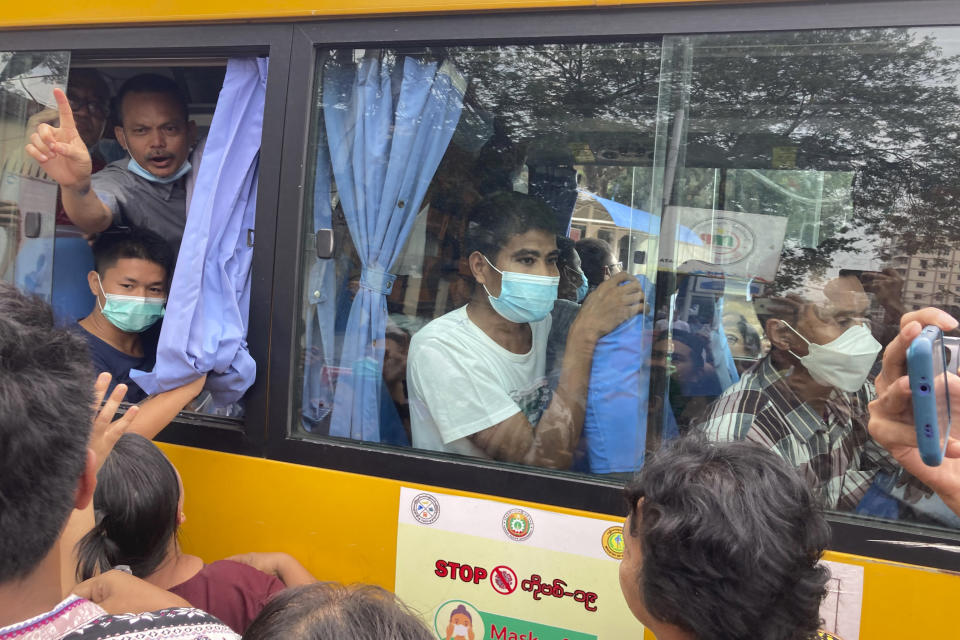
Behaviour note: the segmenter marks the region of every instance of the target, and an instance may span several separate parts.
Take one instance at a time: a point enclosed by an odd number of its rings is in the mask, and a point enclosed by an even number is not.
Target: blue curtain
[[[259,155],[268,64],[266,58],[230,59],[209,132],[192,198],[157,353],[157,363],[152,373],[134,372],[133,378],[148,394],[169,390],[194,380],[202,373],[209,372],[205,388],[212,393],[214,405],[224,406],[238,401],[255,380],[256,364],[248,352],[246,340],[250,295],[252,248],[247,232],[254,228]]]
[[[357,64],[331,63],[323,72],[323,110],[332,168],[345,217],[362,266],[360,287],[350,309],[340,358],[330,435],[373,441],[380,441],[379,420],[383,344],[387,317],[386,296],[390,293],[395,277],[389,271],[402,249],[433,176],[447,148],[460,117],[465,86],[462,78],[450,62],[440,64],[410,57],[400,58],[396,65],[369,55]]]

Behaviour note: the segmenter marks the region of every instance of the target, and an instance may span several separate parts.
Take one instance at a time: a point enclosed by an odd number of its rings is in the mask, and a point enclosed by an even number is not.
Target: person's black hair
[[[21,579],[30,574],[54,546],[73,507],[78,481],[85,469],[93,415],[94,372],[84,338],[72,331],[55,327],[51,307],[41,300],[24,294],[11,284],[0,281],[0,583]]]
[[[172,275],[175,259],[169,243],[156,233],[144,228],[133,228],[128,230],[114,230],[99,234],[92,246],[95,269],[101,277],[121,259],[140,259],[155,263],[165,269],[165,281],[168,285]]]
[[[115,98],[114,111],[122,127],[123,121],[123,106],[125,97],[131,93],[153,93],[166,94],[173,98],[182,112],[184,123],[189,119],[189,112],[187,100],[177,83],[169,77],[152,73],[146,73],[131,77],[122,84]]]
[[[694,333],[680,329],[674,329],[669,337],[673,340],[685,344],[691,351],[691,357],[693,364],[698,370],[703,369],[705,363],[704,358],[704,352],[707,347],[708,343],[704,338]],[[659,339],[668,337],[665,332]]]
[[[391,593],[374,585],[360,585],[346,586],[332,582],[321,582],[282,591],[272,598],[243,634],[244,640],[272,640],[277,637],[292,640],[338,640],[346,638],[353,640],[431,640],[433,636],[421,620]]]
[[[78,579],[85,580],[116,565],[128,565],[135,577],[147,578],[160,566],[177,531],[180,494],[176,471],[160,450],[149,440],[137,434],[128,433],[120,437],[98,474],[98,483],[93,499],[96,524],[78,543]]]
[[[513,236],[522,234],[532,230],[541,230],[554,235],[557,231],[558,223],[555,212],[549,205],[539,198],[517,192],[503,191],[484,198],[474,208],[470,215],[464,241],[464,255],[468,257],[477,250],[495,264],[497,255]]]
[[[77,84],[85,84],[91,87],[95,93],[102,102],[104,107],[109,111],[110,93],[109,86],[101,73],[95,69],[89,68],[71,68],[69,72],[68,82],[67,86],[68,90]]]
[[[690,632],[699,640],[807,640],[814,637],[820,623],[819,612],[829,574],[819,561],[831,533],[816,498],[800,476],[773,452],[751,442],[708,443],[698,433],[674,441],[652,457],[625,490],[630,516],[629,535],[639,539],[642,556],[641,575],[636,576],[647,612],[654,618]]]
[[[611,246],[603,240],[598,238],[585,238],[577,242],[575,246],[581,260],[581,269],[586,276],[591,287],[596,287],[604,281],[605,275],[605,267],[609,258],[613,253]]]

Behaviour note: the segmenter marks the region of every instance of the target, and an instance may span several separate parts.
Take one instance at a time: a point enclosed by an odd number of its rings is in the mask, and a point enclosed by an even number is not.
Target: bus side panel
[[[180,536],[184,551],[198,555],[208,562],[249,551],[285,551],[295,556],[320,580],[373,583],[388,589],[394,588],[399,490],[404,482],[174,445],[159,444],[184,478],[186,520]],[[874,640],[897,640],[908,630],[910,637],[942,638],[950,621],[931,613],[948,611],[960,598],[960,579],[955,574],[832,552],[825,559],[864,567],[864,595],[859,638]],[[538,504],[518,502],[539,509],[605,519],[611,517]],[[498,500],[494,497],[420,485],[425,490]]]

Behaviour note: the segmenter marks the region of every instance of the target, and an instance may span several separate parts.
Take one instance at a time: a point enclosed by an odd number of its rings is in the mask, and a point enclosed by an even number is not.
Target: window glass
[[[309,156],[312,163],[305,243],[302,389],[296,433],[304,436],[327,435],[567,469],[626,473],[640,465],[645,449],[649,339],[644,340],[644,323],[651,324],[661,205],[662,144],[657,147],[660,43],[630,43],[454,48],[423,51],[341,50],[320,52]],[[624,314],[636,316],[641,306],[628,307],[627,295],[596,295],[595,289],[610,279],[632,280],[631,295],[638,304],[645,286],[650,303],[648,317],[638,316],[625,339],[634,346],[618,355],[607,344],[605,374],[596,377],[596,393],[614,395],[624,387],[632,421],[623,431],[623,461],[590,463],[587,439],[580,436],[594,334],[615,328],[614,316],[601,310],[618,301]],[[590,348],[586,360],[568,349],[571,332]],[[334,242],[333,258],[317,257],[318,237]],[[593,309],[590,322],[581,321],[583,298]],[[499,311],[494,310],[487,293],[498,296]]]
[[[940,526],[960,525],[926,488],[908,476],[868,436],[865,424],[881,347],[894,337],[902,312],[935,303],[960,314],[948,283],[925,272],[955,273],[960,260],[957,189],[960,106],[957,83],[960,30],[868,29],[669,37],[653,42],[318,52],[305,209],[302,327],[295,437],[337,437],[615,477],[639,469],[646,453],[679,434],[697,430],[714,439],[748,439],[771,448],[804,474],[829,509]]]
[[[23,290],[50,300],[53,275],[53,250],[54,222],[57,199],[57,185],[48,179],[24,151],[28,133],[37,120],[56,107],[53,95],[53,88],[65,89],[70,58],[69,52],[0,52],[0,279],[15,284]]]
[[[677,150],[666,161],[658,321],[654,336],[654,382],[667,400],[661,420],[663,438],[696,429],[717,440],[747,439],[771,448],[807,477],[829,509],[952,527],[960,523],[924,486],[901,471],[893,459],[870,439],[866,429],[880,349],[896,335],[901,313],[935,303],[957,314],[947,287],[926,271],[936,268],[956,272],[958,266],[957,141],[960,104],[957,88],[960,30],[871,29],[665,38],[665,88],[662,109],[671,114],[669,148]],[[682,240],[686,228],[692,230],[691,243]]]

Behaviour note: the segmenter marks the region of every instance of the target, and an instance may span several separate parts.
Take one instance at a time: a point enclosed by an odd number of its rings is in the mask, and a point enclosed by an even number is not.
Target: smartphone
[[[947,383],[947,360],[942,330],[935,326],[926,326],[907,348],[907,367],[912,396],[913,413],[919,451],[922,461],[929,466],[939,466],[943,459],[950,432],[951,413]]]

